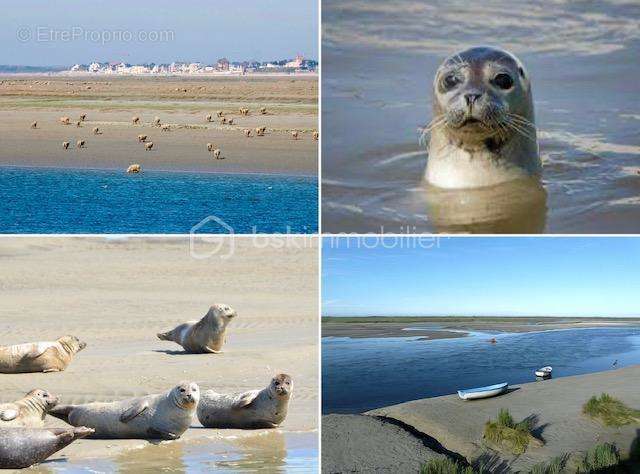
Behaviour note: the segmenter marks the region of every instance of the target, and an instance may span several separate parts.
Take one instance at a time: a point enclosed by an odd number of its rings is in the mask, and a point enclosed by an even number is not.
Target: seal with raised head
[[[244,429],[277,428],[285,419],[287,414],[289,401],[293,390],[293,383],[291,377],[285,374],[279,374],[272,378],[268,386],[261,390],[254,390],[235,395],[219,394],[212,390],[204,391],[197,410],[198,419],[203,426],[210,428],[229,428]]]
[[[86,347],[86,343],[81,341],[77,337],[68,335],[60,338],[55,341],[28,343],[0,347],[0,373],[15,373],[54,372],[63,371],[71,361],[76,353],[80,351]]]
[[[521,61],[509,52],[493,47],[474,47],[458,53],[446,59],[437,70],[433,86],[433,119],[424,132],[430,132],[429,153],[425,176],[430,184],[445,188],[471,188],[489,186],[517,179],[540,176],[542,168],[539,156],[530,78]]]
[[[172,440],[177,439],[190,427],[200,397],[198,384],[190,382],[183,382],[165,393],[149,395],[120,401],[108,402],[98,402],[76,405],[59,405],[51,410],[50,414],[74,426],[86,426],[95,429],[94,438],[145,439],[155,439]]]
[[[196,353],[220,353],[225,340],[225,335],[227,326],[231,319],[235,318],[237,315],[236,311],[226,304],[214,304],[210,308],[206,315],[200,321],[190,321],[182,324],[170,331],[157,334],[157,337],[162,340],[171,341],[175,342],[183,347],[187,352]]]
[[[67,446],[77,439],[83,438],[92,434],[94,430],[84,427],[74,428],[53,428],[49,429],[29,428],[0,428],[0,469],[23,469],[44,461],[53,454]]]
[[[44,427],[44,420],[47,414],[58,402],[58,398],[46,390],[38,389],[34,389],[26,394],[23,398],[12,403],[0,403],[0,428],[13,427],[21,427],[40,428]]]

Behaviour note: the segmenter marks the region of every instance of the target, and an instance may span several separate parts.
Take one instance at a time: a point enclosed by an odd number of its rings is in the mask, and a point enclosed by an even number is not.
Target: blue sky
[[[318,59],[318,0],[96,0],[92,1],[64,0],[53,2],[37,0],[7,0],[2,2],[0,21],[0,64],[23,65],[66,65],[93,61],[123,61],[131,63],[155,62],[166,63],[177,60],[211,63],[224,55],[232,60],[265,60],[294,57],[298,52],[311,59]],[[155,37],[163,37],[162,41],[148,40]],[[122,35],[122,31],[130,32],[132,36]],[[112,39],[118,34],[122,40]]]
[[[323,241],[322,312],[324,316],[411,315],[578,316],[640,316],[640,238],[616,237],[583,238],[513,237],[474,238],[463,237],[408,239],[386,238],[382,244],[378,238],[360,239],[338,239],[325,237]]]

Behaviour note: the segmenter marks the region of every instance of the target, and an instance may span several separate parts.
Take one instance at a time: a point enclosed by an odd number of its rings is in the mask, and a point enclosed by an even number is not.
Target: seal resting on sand
[[[157,337],[162,340],[171,341],[175,342],[183,347],[187,352],[196,353],[220,353],[225,340],[225,335],[227,326],[231,319],[235,318],[237,315],[236,311],[226,304],[214,304],[209,309],[206,315],[200,321],[188,321],[167,332],[157,334]]]
[[[190,426],[200,397],[198,384],[190,382],[182,382],[168,392],[112,402],[98,402],[76,405],[59,405],[51,410],[50,414],[74,426],[85,426],[95,429],[94,438],[149,439],[157,439],[170,440],[178,439]]]
[[[29,343],[0,347],[0,373],[13,373],[52,372],[64,371],[76,353],[80,351],[86,347],[86,343],[81,341],[75,336],[68,335],[51,342],[41,342]]]
[[[29,467],[45,460],[53,454],[67,446],[77,439],[83,438],[93,433],[91,429],[83,427],[75,428],[54,428],[48,429],[26,428],[0,428],[0,469],[20,469]]]
[[[43,428],[46,415],[58,402],[58,398],[46,390],[38,389],[34,389],[28,393],[23,398],[12,403],[6,403],[0,404],[0,428],[16,427]]]
[[[198,419],[203,426],[210,428],[228,428],[247,429],[274,428],[280,425],[285,419],[287,414],[289,401],[293,390],[293,383],[291,377],[285,374],[278,374],[273,378],[268,386],[261,390],[253,390],[237,395],[229,395],[219,394],[212,390],[204,391],[197,410]]]
[[[433,86],[433,119],[423,133],[431,133],[425,178],[432,185],[444,188],[473,188],[494,185],[518,179],[540,176],[542,167],[539,156],[530,78],[521,61],[512,54],[499,48],[487,47],[473,47],[447,58],[437,70]]]

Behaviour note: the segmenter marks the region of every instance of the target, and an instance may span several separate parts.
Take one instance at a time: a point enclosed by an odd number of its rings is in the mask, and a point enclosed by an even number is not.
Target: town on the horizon
[[[204,64],[200,62],[173,62],[169,64],[162,64],[150,63],[133,65],[123,62],[93,62],[89,64],[77,64],[62,73],[69,73],[108,74],[129,75],[146,75],[150,74],[171,75],[179,74],[194,75],[241,75],[253,73],[315,73],[319,63],[315,60],[307,60],[299,53],[294,59],[285,59],[261,62],[257,61],[230,61],[226,58],[220,58],[213,64]]]

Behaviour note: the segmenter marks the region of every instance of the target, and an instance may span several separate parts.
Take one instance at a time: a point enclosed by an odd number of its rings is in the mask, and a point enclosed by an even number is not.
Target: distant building
[[[303,65],[304,61],[304,57],[302,55],[298,54],[297,54],[295,59],[292,61],[286,63],[284,67],[297,69],[299,68]]]
[[[226,58],[222,58],[217,61],[216,68],[219,71],[228,71],[229,69],[229,60]]]
[[[88,70],[90,72],[98,72],[100,69],[100,64],[96,62],[94,62],[90,64]]]

